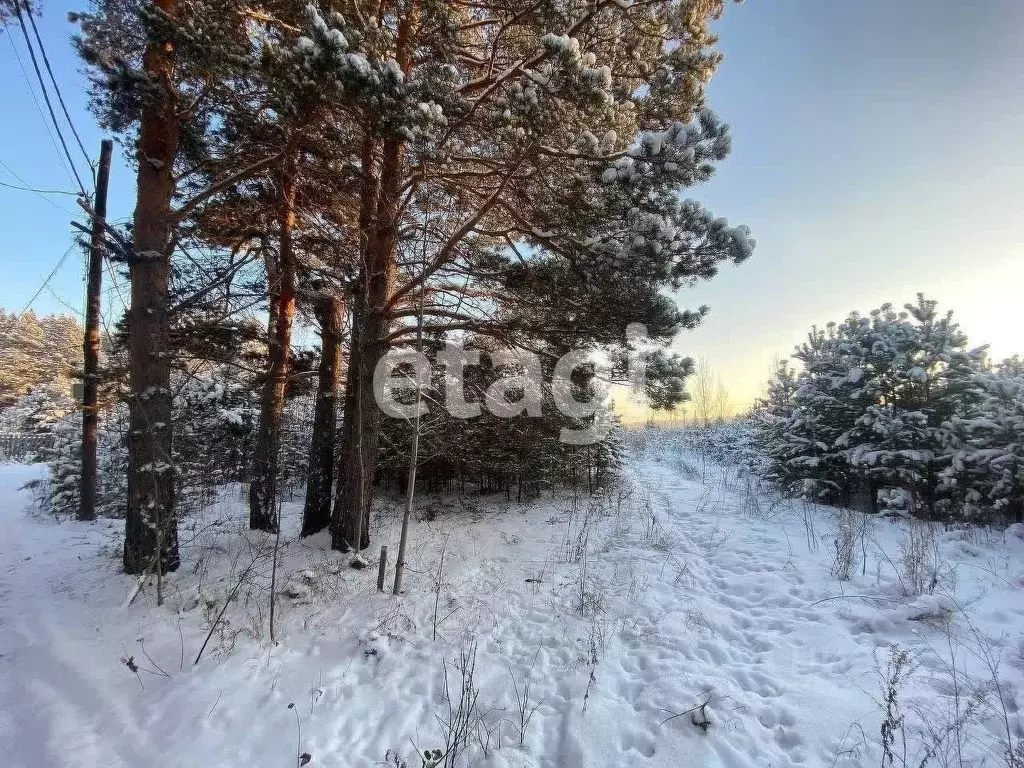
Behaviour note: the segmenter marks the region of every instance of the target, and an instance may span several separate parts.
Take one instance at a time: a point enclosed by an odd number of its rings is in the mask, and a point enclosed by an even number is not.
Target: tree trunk
[[[289,356],[296,301],[296,282],[293,246],[293,231],[295,223],[296,178],[297,174],[294,159],[289,156],[282,171],[281,184],[282,196],[279,214],[279,252],[275,273],[271,278],[272,297],[270,319],[268,323],[269,343],[268,374],[262,390],[260,418],[253,458],[253,470],[249,494],[250,528],[272,532],[277,530],[278,461],[280,449],[280,437],[289,372]]]
[[[123,561],[127,573],[139,574],[155,570],[158,574],[178,569],[179,563],[174,497],[174,475],[171,451],[172,396],[170,379],[168,291],[171,268],[172,229],[171,200],[175,192],[173,167],[179,145],[180,121],[173,93],[161,88],[160,95],[144,106],[140,125],[137,180],[137,201],[134,216],[134,253],[130,264],[131,304],[127,317],[130,384],[129,404],[130,418],[128,482],[129,490]],[[165,41],[151,41],[144,54],[143,69],[158,83],[173,82],[173,47]],[[156,6],[173,17],[177,12],[176,0],[156,0]]]
[[[305,502],[301,535],[307,536],[318,532],[329,526],[331,515],[331,497],[334,473],[334,449],[336,434],[337,411],[344,304],[338,297],[322,297],[315,301],[314,312],[321,326],[322,350],[318,373],[318,384],[311,440]]]
[[[333,549],[345,551],[349,549],[356,533],[351,517],[345,510],[363,508],[366,495],[361,469],[364,458],[361,417],[365,409],[359,405],[359,397],[362,363],[361,349],[366,310],[366,286],[368,278],[368,255],[374,232],[373,226],[380,190],[380,181],[376,142],[368,132],[364,140],[361,155],[362,178],[359,222],[360,232],[360,254],[363,267],[354,295],[351,337],[346,383],[341,445],[338,454],[336,489],[331,524]],[[365,516],[367,524],[360,526],[360,539],[365,538],[365,546],[369,545],[368,534],[369,500],[365,501]]]
[[[332,548],[344,551],[350,549],[341,529],[341,513],[348,480],[346,473],[349,463],[349,455],[355,448],[357,438],[355,431],[356,406],[355,401],[358,384],[356,372],[359,365],[358,342],[361,324],[358,307],[353,307],[345,380],[345,389],[340,440],[335,451],[336,465],[334,469],[334,481],[336,485],[330,524],[332,535]]]
[[[332,546],[336,549],[345,550],[352,546],[360,550],[369,546],[370,511],[372,498],[372,487],[378,458],[380,414],[373,392],[373,371],[379,356],[379,339],[382,334],[380,312],[377,317],[369,316],[362,319],[349,366],[346,394],[346,420],[343,430],[343,439],[339,462],[339,476],[334,508]]]
[[[353,314],[346,380],[342,433],[336,472],[336,488],[331,522],[332,548],[343,551],[350,549],[357,533],[351,515],[347,510],[365,508],[364,525],[360,524],[358,549],[369,545],[368,524],[369,510],[368,489],[364,486],[362,469],[365,456],[363,441],[365,404],[360,404],[363,328],[365,320],[364,274],[358,284],[353,304]],[[376,170],[373,141],[366,139],[363,151],[364,187],[360,227],[364,240],[367,236],[378,189],[375,174]],[[365,247],[362,252],[364,265],[366,253]]]
[[[351,393],[353,409],[352,427],[345,429],[341,456],[343,465],[335,501],[332,546],[344,550],[348,544],[360,549],[368,547],[372,487],[378,456],[380,413],[373,392],[373,378],[375,367],[385,352],[385,340],[393,322],[388,304],[394,290],[397,267],[398,216],[404,167],[404,140],[393,138],[383,140],[379,168],[376,161],[376,142],[369,131],[364,140],[362,156],[362,194],[359,219],[363,270],[354,305],[359,327],[353,346],[355,366],[350,364],[347,388]],[[413,0],[406,14],[399,18],[396,41],[396,61],[408,80],[412,73],[412,51],[420,12],[418,0]]]
[[[374,370],[385,351],[385,339],[391,327],[392,318],[387,305],[394,289],[397,265],[397,218],[404,147],[400,140],[386,140],[383,147],[379,192],[375,220],[369,232],[364,274],[357,302],[360,318],[355,365],[350,367],[348,385],[353,391],[353,427],[345,433],[348,440],[343,447],[344,467],[335,508],[337,544],[344,548],[344,542],[361,549],[369,546],[369,528],[373,481],[377,463],[381,412],[374,398],[373,385]]]

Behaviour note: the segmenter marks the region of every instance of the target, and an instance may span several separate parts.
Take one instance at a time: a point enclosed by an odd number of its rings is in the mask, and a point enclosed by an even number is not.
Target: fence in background
[[[0,433],[0,462],[22,462],[36,460],[41,450],[53,447],[53,436],[46,434],[14,433]]]

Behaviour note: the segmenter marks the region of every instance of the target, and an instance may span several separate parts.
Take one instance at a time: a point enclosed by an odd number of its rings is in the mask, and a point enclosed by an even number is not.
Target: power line
[[[44,62],[45,67],[48,73],[58,100],[66,120],[89,167],[93,170],[93,163],[73,122],[50,64],[42,39],[40,35],[33,15],[28,8],[26,0],[27,15]],[[16,7],[21,0],[15,0]]]
[[[70,164],[73,173],[80,189],[85,195],[85,186],[75,167],[65,139],[59,125],[48,94],[28,32],[21,6],[21,0],[15,0],[14,7],[30,56],[47,108],[61,144]]]
[[[49,194],[57,194],[70,195],[75,197],[79,197],[81,193],[62,190],[51,190],[39,189],[27,186],[22,186],[0,181],[0,186],[12,189],[31,192],[42,195]]]
[[[44,290],[48,288],[50,282],[64,264],[71,253],[77,244],[76,242],[73,242],[64,253],[54,268],[46,278],[20,313],[18,313],[18,317],[24,315],[31,307],[34,302]]]
[[[74,183],[67,161],[61,153],[52,129],[45,115],[37,97],[28,73],[9,29],[7,29],[7,37],[26,84],[27,89],[52,145],[57,153],[57,157],[69,180]]]
[[[72,217],[76,215],[62,206],[45,196],[46,192],[33,188],[0,158],[0,167],[2,167],[24,186],[20,188],[34,193],[46,202]],[[15,185],[4,184],[4,186],[13,186]]]
[[[80,318],[84,316],[81,310],[77,309],[54,291],[52,287],[46,285],[46,290],[53,298],[67,309]]]

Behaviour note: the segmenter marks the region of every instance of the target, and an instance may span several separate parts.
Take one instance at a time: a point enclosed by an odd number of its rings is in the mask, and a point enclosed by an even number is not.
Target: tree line
[[[82,329],[76,318],[65,315],[38,315],[31,310],[17,314],[0,309],[0,426],[0,432],[38,432],[63,416],[72,399],[72,387],[75,372],[81,367]]]

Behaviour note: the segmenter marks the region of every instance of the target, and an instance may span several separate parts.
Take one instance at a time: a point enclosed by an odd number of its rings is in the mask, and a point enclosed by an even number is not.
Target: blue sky
[[[75,191],[76,186],[56,143],[37,87],[30,90],[29,83],[35,84],[35,76],[17,22],[0,34],[0,102],[6,106],[0,130],[0,182],[51,190]],[[40,195],[0,186],[0,262],[3,268],[0,284],[0,307],[20,312],[74,242],[70,220],[84,220],[74,195]],[[69,40],[75,29],[67,20],[67,11],[86,9],[87,3],[50,0],[43,4],[44,14],[36,22],[67,105],[88,153],[95,161],[103,134],[88,111],[84,79]],[[37,312],[81,312],[84,304],[84,255],[75,247],[48,286],[32,305]],[[115,146],[108,216],[113,220],[130,217],[133,206],[132,176],[122,160],[122,150]],[[91,185],[88,166],[69,131],[65,130],[72,156],[85,183]]]
[[[709,91],[709,104],[733,126],[734,151],[711,182],[690,192],[719,215],[750,225],[759,244],[753,259],[738,268],[728,267],[714,281],[680,292],[681,303],[713,307],[705,327],[676,341],[679,352],[707,357],[721,374],[739,406],[757,394],[775,356],[786,356],[812,324],[841,319],[849,309],[868,310],[887,300],[901,305],[922,290],[954,310],[974,342],[990,342],[999,356],[1024,351],[1020,296],[1024,283],[1024,4],[1019,0],[752,0],[729,8],[716,26],[726,58]],[[71,196],[34,194],[0,187],[0,306],[19,311],[68,249],[77,208]],[[30,75],[30,65],[16,25],[0,36],[0,102],[7,106],[0,127],[0,160],[29,185],[47,189],[73,190],[13,53],[12,41]],[[64,17],[86,3],[48,0],[39,24],[53,64],[89,153],[95,158],[102,135],[85,109],[84,82],[67,39],[73,30]],[[83,257],[75,250],[33,306],[39,311],[81,310]],[[132,177],[115,149],[110,217],[128,217],[132,207]],[[0,164],[0,183],[22,183]],[[111,296],[107,306],[119,308],[118,297]]]
[[[1024,282],[1024,4],[1017,0],[817,0],[750,0],[728,8],[717,28],[726,58],[709,91],[709,103],[733,126],[734,150],[713,181],[694,193],[718,214],[751,226],[759,246],[752,260],[681,296],[682,301],[713,307],[704,327],[676,342],[680,352],[705,354],[722,373],[737,405],[750,399],[764,380],[775,355],[786,356],[812,325],[840,319],[851,309],[869,310],[888,300],[900,306],[922,290],[954,310],[974,343],[991,342],[996,355],[1024,352],[1021,294]]]

